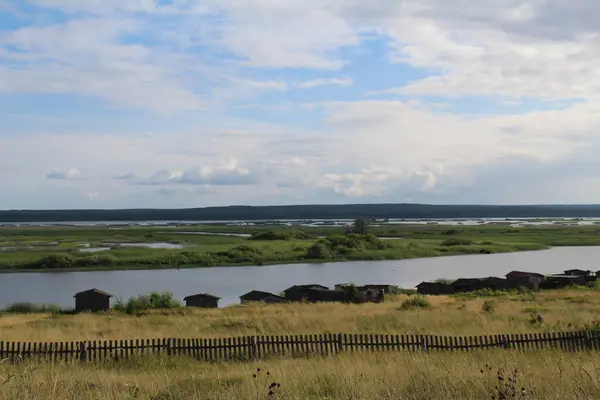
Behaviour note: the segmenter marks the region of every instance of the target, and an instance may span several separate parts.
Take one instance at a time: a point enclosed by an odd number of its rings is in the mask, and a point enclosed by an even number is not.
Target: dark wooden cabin
[[[219,297],[204,293],[199,294],[191,295],[184,298],[187,307],[213,308],[218,308],[218,302],[221,298]]]
[[[543,289],[558,289],[567,287],[571,285],[586,285],[587,281],[585,276],[571,275],[553,275],[548,277],[539,285]]]
[[[417,290],[417,293],[425,295],[445,295],[454,293],[454,289],[449,285],[444,283],[436,282],[423,282],[416,286]]]
[[[288,288],[284,290],[285,296],[288,300],[293,301],[310,301],[311,294],[309,293],[311,289],[322,290],[329,290],[329,288],[325,286],[316,284],[311,284],[307,285],[295,285]]]
[[[108,311],[110,308],[110,298],[114,296],[110,294],[95,288],[89,290],[83,291],[75,294],[75,312],[91,312]]]
[[[378,290],[383,290],[385,294],[393,294],[394,289],[395,287],[394,285],[384,284],[367,284],[360,286],[361,291],[362,290],[375,290],[380,291]]]
[[[473,278],[460,278],[451,283],[450,285],[453,289],[455,293],[459,293],[472,292],[478,290],[484,289],[485,286],[481,279]]]
[[[314,302],[346,302],[347,298],[346,292],[320,288],[318,287],[308,288],[305,292],[307,296],[307,301]]]
[[[511,283],[508,279],[496,277],[487,277],[481,279],[482,284],[483,282],[484,287],[489,289],[496,290],[506,290],[515,288],[517,287],[512,287]]]
[[[518,271],[511,271],[510,273],[506,274],[506,278],[509,280],[511,285],[518,287],[525,287],[530,289],[537,290],[540,288],[540,283],[544,281],[545,277],[544,275],[538,273]]]
[[[564,275],[577,276],[584,276],[595,275],[595,273],[589,270],[573,269],[569,270],[564,271]]]
[[[246,304],[252,302],[267,302],[271,303],[280,302],[286,302],[289,300],[285,298],[272,293],[254,290],[240,296],[241,304]]]

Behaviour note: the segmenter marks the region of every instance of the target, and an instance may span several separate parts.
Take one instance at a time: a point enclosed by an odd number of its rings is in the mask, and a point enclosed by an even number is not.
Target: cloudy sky
[[[593,0],[0,0],[0,208],[79,208],[190,207],[210,205],[393,202],[512,204],[553,203],[600,203],[600,2]]]

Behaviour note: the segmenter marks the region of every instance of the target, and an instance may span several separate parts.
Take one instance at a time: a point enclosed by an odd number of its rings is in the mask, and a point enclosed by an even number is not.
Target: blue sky
[[[599,27],[588,16],[598,10],[595,1],[583,0],[566,8],[558,1],[489,1],[475,7],[463,0],[451,6],[442,0],[346,1],[182,0],[176,2],[133,0],[23,0],[0,3],[0,180],[3,188],[0,208],[38,208],[196,207],[209,205],[386,202],[521,204],[530,203],[597,203],[600,195],[594,151],[600,146],[597,66],[600,58]]]

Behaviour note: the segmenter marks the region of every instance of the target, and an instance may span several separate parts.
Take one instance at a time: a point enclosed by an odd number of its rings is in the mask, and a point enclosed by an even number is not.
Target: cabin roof
[[[74,295],[74,297],[78,297],[78,296],[87,294],[92,293],[108,297],[112,297],[114,296],[106,292],[100,290],[96,288],[95,288],[84,291],[80,292],[79,292]]]
[[[581,276],[569,275],[560,274],[556,274],[548,277],[550,279],[558,279],[575,280],[583,278]]]
[[[441,282],[429,282],[426,281],[422,282],[415,286],[417,287],[417,288],[422,286],[431,285],[438,285],[449,286],[448,284]]]
[[[253,290],[249,292],[241,296],[240,295],[240,299],[253,298],[260,298],[273,297],[277,298],[284,299],[284,298],[275,294],[267,292],[255,290]]]
[[[508,276],[527,277],[539,277],[543,278],[545,276],[544,275],[537,273],[532,272],[516,271],[512,271],[505,275],[508,277]]]
[[[294,285],[284,290],[287,291],[298,290],[317,289],[325,289],[329,290],[329,288],[325,286],[317,284],[308,284],[304,285]]]
[[[201,298],[205,298],[217,300],[221,299],[221,298],[210,294],[204,293],[198,293],[200,294],[189,295],[191,296],[186,296],[183,301],[187,301],[188,299]]]

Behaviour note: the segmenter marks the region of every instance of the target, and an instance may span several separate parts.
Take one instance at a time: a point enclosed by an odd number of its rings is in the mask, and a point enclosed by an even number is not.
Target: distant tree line
[[[600,205],[533,205],[527,206],[449,205],[402,204],[348,204],[344,205],[303,205],[281,206],[231,206],[183,209],[133,209],[111,210],[16,210],[0,211],[0,222],[10,222],[95,221],[141,221],[212,220],[216,221],[235,220],[318,219],[353,219],[360,215],[369,219],[408,218],[412,219],[441,218],[489,218],[600,217]]]

